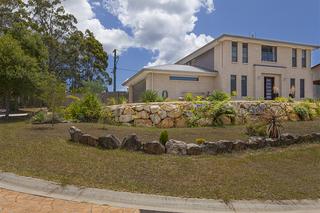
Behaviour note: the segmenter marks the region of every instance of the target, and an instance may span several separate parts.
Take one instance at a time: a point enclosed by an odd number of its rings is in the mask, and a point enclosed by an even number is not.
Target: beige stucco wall
[[[202,76],[195,74],[192,75],[188,74],[165,74],[153,73],[149,73],[146,78],[146,90],[153,90],[157,91],[160,96],[164,90],[168,91],[168,98],[173,99],[178,99],[179,97],[183,97],[185,93],[191,92],[195,95],[201,95],[206,96],[208,92],[210,93],[214,90],[219,88],[215,86],[216,82],[215,77],[211,76]],[[171,80],[168,78],[171,76],[181,76],[198,77],[200,81],[191,81]]]
[[[227,92],[230,92],[230,75],[237,75],[237,87],[238,99],[241,99],[241,75],[247,75],[248,81],[248,96],[255,97],[255,98],[264,97],[264,77],[267,76],[275,77],[275,86],[280,89],[280,95],[287,97],[289,96],[290,86],[290,78],[296,78],[296,99],[299,99],[300,95],[300,79],[305,79],[305,97],[313,97],[312,74],[310,67],[311,59],[311,51],[307,50],[307,68],[301,68],[301,55],[302,48],[294,47],[297,48],[297,67],[293,68],[291,65],[291,61],[292,47],[279,46],[275,43],[263,43],[265,45],[277,46],[277,62],[265,62],[261,61],[261,43],[250,43],[250,41],[243,40],[243,41],[235,39],[234,41],[238,42],[238,62],[235,63],[231,61],[231,44],[232,40],[227,40],[219,43],[219,45],[215,47],[216,51],[215,56],[215,61],[220,61],[220,63],[215,63],[215,70],[219,70],[219,74],[218,78],[221,83],[221,89]],[[249,60],[248,64],[242,64],[242,42],[248,43],[249,49]],[[268,65],[266,66],[254,66],[254,64],[263,65]],[[284,68],[272,67],[272,66],[280,66]]]

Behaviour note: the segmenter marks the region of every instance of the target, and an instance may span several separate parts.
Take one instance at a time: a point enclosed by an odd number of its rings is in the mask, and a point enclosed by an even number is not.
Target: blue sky
[[[224,33],[248,36],[253,33],[259,38],[264,38],[314,44],[320,45],[320,0],[193,0],[183,1],[172,0],[170,4],[162,5],[156,0],[83,0],[79,1],[67,0],[71,3],[65,7],[75,14],[79,21],[80,28],[88,28],[93,31],[109,53],[109,64],[108,71],[112,70],[113,66],[112,49],[116,48],[120,50],[121,54],[118,66],[117,83],[118,90],[123,90],[121,83],[144,66],[165,63],[171,63],[182,56]],[[312,55],[312,64],[320,63],[320,51],[318,50]],[[189,48],[180,50],[180,46],[189,46]]]

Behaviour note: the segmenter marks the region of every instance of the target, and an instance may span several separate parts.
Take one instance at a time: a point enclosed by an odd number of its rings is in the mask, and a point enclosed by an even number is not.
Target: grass
[[[118,150],[110,151],[89,147],[69,142],[68,128],[71,124],[57,124],[53,129],[49,126],[33,126],[20,121],[0,123],[0,170],[15,173],[21,175],[36,177],[59,182],[63,184],[71,184],[125,191],[169,195],[173,196],[207,198],[228,200],[237,199],[283,200],[288,199],[320,199],[320,144],[303,144],[285,148],[274,149],[270,148],[253,152],[249,151],[241,153],[210,156],[183,157],[167,155],[156,156]],[[224,139],[245,138],[243,127],[239,126],[220,128],[168,129],[169,137],[190,142],[197,138],[204,137],[211,140]],[[120,138],[135,131],[143,141],[158,139],[161,130],[153,129],[107,126],[106,130],[102,129],[100,124],[77,124],[77,126],[90,134],[97,136],[109,133],[115,134]],[[286,123],[284,127],[294,133],[304,134],[320,130],[319,121],[310,121],[308,122]]]

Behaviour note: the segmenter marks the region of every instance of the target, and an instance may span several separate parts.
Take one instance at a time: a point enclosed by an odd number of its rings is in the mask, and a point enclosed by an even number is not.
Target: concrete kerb
[[[28,177],[20,176],[10,173],[0,172],[0,188],[30,194],[47,197],[72,201],[93,203],[103,205],[108,205],[116,207],[135,208],[158,211],[181,212],[189,213],[197,212],[201,213],[216,212],[300,212],[316,212],[320,210],[320,200],[302,200],[298,201],[294,200],[286,201],[267,201],[263,202],[254,200],[252,201],[231,201],[227,204],[221,200],[182,198],[167,196],[152,195],[124,192],[119,192],[110,190],[72,186],[73,185],[62,186],[53,182]]]

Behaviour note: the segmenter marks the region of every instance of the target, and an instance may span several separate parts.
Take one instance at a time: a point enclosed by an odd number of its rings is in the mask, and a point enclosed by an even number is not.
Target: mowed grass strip
[[[13,122],[9,123],[0,123],[0,167],[2,171],[13,172],[20,175],[36,177],[59,182],[63,184],[71,184],[125,191],[158,194],[175,196],[205,198],[229,200],[238,199],[282,200],[289,199],[320,199],[320,144],[306,144],[277,149],[269,148],[263,150],[213,156],[204,155],[195,157],[184,157],[168,155],[156,156],[118,150],[108,151],[69,142],[68,128],[72,124],[58,124],[53,129],[49,126],[35,126],[21,122]],[[243,126],[230,126],[222,128],[168,129],[170,138],[193,142],[195,138],[202,137],[211,140],[245,138]],[[162,130],[154,129],[107,126],[107,129],[102,129],[100,124],[75,124],[80,128],[90,134],[98,136],[110,133],[117,135],[120,139],[134,131],[143,141],[156,140]],[[320,131],[319,121],[311,121],[307,122],[285,123],[285,131],[300,134]]]

